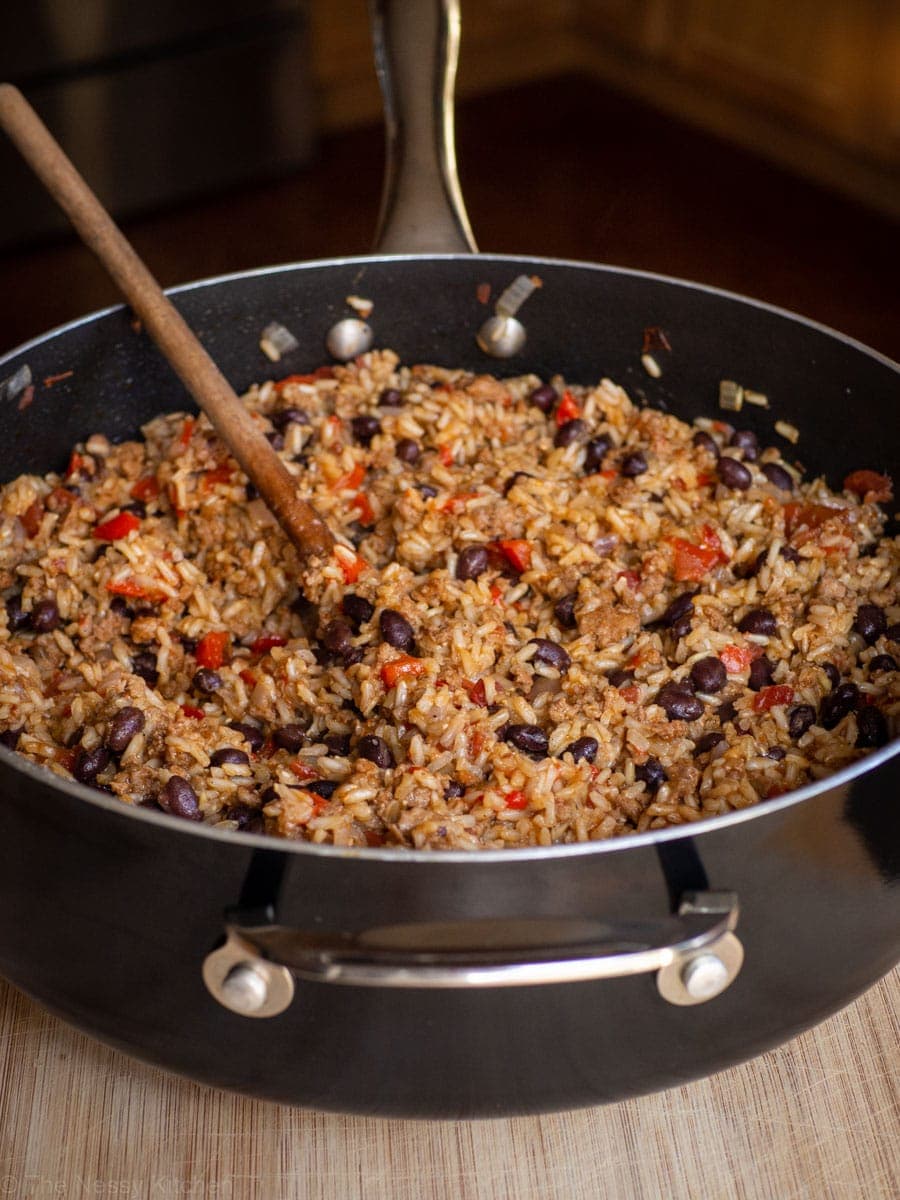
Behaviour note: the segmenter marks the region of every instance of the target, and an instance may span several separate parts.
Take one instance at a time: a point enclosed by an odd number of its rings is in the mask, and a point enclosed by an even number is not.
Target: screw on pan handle
[[[467,253],[477,249],[470,227],[458,181],[455,152],[453,100],[460,31],[459,0],[370,0],[369,8],[377,72],[384,100],[387,158],[381,209],[374,247],[381,253]]]
[[[241,1016],[268,1017],[284,1012],[294,997],[295,978],[350,986],[454,989],[572,983],[655,972],[659,994],[668,1003],[684,1007],[709,1002],[728,988],[742,968],[743,949],[734,932],[739,914],[735,894],[709,891],[684,895],[677,916],[610,926],[605,942],[488,950],[478,949],[479,921],[442,925],[387,927],[333,940],[276,925],[240,925],[238,914],[228,928],[226,942],[207,956],[202,969],[207,988],[220,1004]],[[448,947],[448,933],[467,942],[465,948]],[[435,937],[434,948],[429,948],[429,935]]]

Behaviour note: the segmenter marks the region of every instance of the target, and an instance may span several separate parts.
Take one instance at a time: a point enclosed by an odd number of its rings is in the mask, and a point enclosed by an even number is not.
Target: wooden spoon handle
[[[304,559],[331,554],[334,542],[329,530],[315,510],[298,495],[296,480],[285,467],[220,371],[29,103],[13,85],[0,83],[0,125],[71,221],[84,243],[94,252],[237,461],[254,484]]]

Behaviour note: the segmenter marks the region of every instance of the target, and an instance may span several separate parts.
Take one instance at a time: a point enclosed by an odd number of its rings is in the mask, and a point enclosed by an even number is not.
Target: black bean
[[[764,463],[761,468],[768,481],[780,490],[788,493],[793,491],[794,485],[794,481],[791,475],[784,467],[777,463]]]
[[[718,693],[727,683],[727,670],[718,657],[710,656],[699,660],[691,667],[690,680],[696,690],[705,693]]]
[[[693,434],[692,443],[695,447],[706,450],[714,457],[718,458],[720,454],[719,446],[714,439],[707,431],[699,430]]]
[[[226,809],[223,813],[223,818],[232,821],[237,825],[238,830],[249,832],[261,832],[263,827],[263,819],[261,813],[245,804],[237,804]]]
[[[601,470],[603,461],[612,447],[611,439],[603,434],[589,440],[585,448],[584,466],[583,467],[585,474],[592,474]]]
[[[571,592],[557,600],[553,610],[555,619],[562,628],[575,628],[577,624],[574,609],[578,596],[578,592]]]
[[[549,639],[541,638],[531,639],[530,644],[535,645],[537,649],[531,662],[539,663],[550,666],[562,673],[566,671],[571,664],[571,659],[567,651],[559,644]]]
[[[81,783],[88,784],[92,783],[101,772],[109,765],[111,758],[109,751],[102,745],[91,750],[79,749],[72,769],[73,777]]]
[[[285,439],[283,434],[277,431],[266,432],[265,436],[267,440],[276,452],[284,449]]]
[[[196,820],[202,820],[197,796],[193,788],[185,778],[173,774],[164,786],[158,796],[158,804],[165,811],[171,814],[185,819]]]
[[[703,714],[703,703],[693,695],[689,684],[672,682],[664,685],[658,692],[655,702],[663,708],[669,720],[679,720],[692,721],[697,719]]]
[[[670,626],[671,631],[675,638],[680,639],[685,637],[691,632],[692,624],[691,616],[687,615],[678,619],[675,623]]]
[[[856,708],[859,701],[859,689],[854,683],[842,683],[828,695],[822,699],[820,706],[819,722],[825,729],[830,730],[836,727],[844,717]]]
[[[382,637],[389,645],[408,652],[412,650],[415,644],[415,633],[410,623],[401,613],[392,609],[385,609],[380,613],[379,624]]]
[[[323,738],[323,742],[328,751],[329,755],[336,757],[347,757],[350,752],[350,733],[334,732],[327,735]]]
[[[711,731],[704,734],[695,742],[694,751],[694,756],[697,757],[710,751],[726,740],[722,733],[715,731]]]
[[[270,419],[273,425],[283,434],[289,425],[293,424],[306,425],[310,425],[310,419],[307,413],[303,410],[296,407],[289,407],[270,415]]]
[[[621,461],[620,466],[620,471],[623,476],[631,478],[636,477],[646,472],[649,468],[644,454],[640,451],[636,451],[625,455]]]
[[[186,654],[194,654],[198,645],[198,639],[193,638],[182,635],[176,635]]]
[[[155,687],[159,677],[157,669],[157,657],[155,653],[150,651],[142,651],[133,656],[131,664],[132,673],[143,679],[151,687]]]
[[[608,679],[611,686],[619,689],[633,682],[635,678],[635,671],[628,669],[619,668],[612,671],[608,674]]]
[[[737,625],[739,631],[750,635],[771,636],[777,632],[777,623],[774,614],[766,608],[758,608],[747,612]]]
[[[408,438],[402,438],[396,443],[395,450],[395,455],[399,460],[408,464],[413,464],[417,462],[421,454],[421,449],[418,443],[414,439]]]
[[[295,723],[289,723],[274,730],[272,735],[275,746],[294,754],[299,751],[305,742],[305,731],[302,725]]]
[[[359,443],[365,446],[369,446],[376,435],[380,433],[381,429],[380,421],[374,415],[364,414],[354,417],[351,421],[351,427],[354,439]]]
[[[474,544],[467,547],[461,551],[457,559],[456,570],[456,578],[461,581],[476,579],[488,569],[490,564],[489,552],[484,544]]]
[[[232,765],[249,766],[249,757],[244,751],[234,747],[224,747],[214,751],[210,757],[210,766]]]
[[[765,562],[768,556],[768,549],[763,549],[754,557],[737,563],[733,562],[731,568],[735,577],[739,579],[748,579],[754,577],[759,571]]]
[[[586,736],[577,739],[568,745],[562,753],[571,754],[575,763],[583,760],[589,763],[593,763],[599,750],[599,743],[594,737]]]
[[[554,447],[566,447],[583,437],[587,431],[587,424],[578,417],[565,422],[558,428],[554,438]]]
[[[403,399],[399,390],[395,388],[386,388],[381,393],[378,402],[379,407],[400,407],[403,403]]]
[[[694,612],[693,592],[685,592],[676,597],[668,606],[659,619],[659,624],[665,627],[671,627],[677,624],[682,618],[692,616]]]
[[[898,670],[898,664],[894,657],[888,654],[880,654],[873,657],[868,664],[870,674],[881,672],[889,672]]]
[[[823,662],[821,667],[828,679],[832,689],[836,688],[841,683],[841,674],[836,665],[830,662]]]
[[[759,445],[757,435],[749,430],[738,430],[734,432],[729,441],[729,445],[742,450],[743,452],[744,461],[754,461],[758,458],[759,450]]]
[[[460,797],[464,795],[465,791],[464,785],[455,780],[449,780],[446,784],[444,790],[444,798],[447,800]]]
[[[549,413],[556,404],[558,397],[556,392],[552,385],[544,383],[532,390],[528,397],[528,402],[538,408],[545,413]]]
[[[312,793],[326,799],[330,799],[339,786],[339,782],[331,780],[313,780],[313,781],[300,785],[301,789]]]
[[[758,691],[767,686],[772,685],[774,666],[766,656],[761,656],[753,661],[750,666],[748,680],[748,685],[752,691]]]
[[[668,779],[668,775],[657,758],[649,757],[646,762],[635,767],[635,778],[644,783],[648,792],[652,794],[656,793],[662,785]]]
[[[124,597],[120,596],[115,596],[111,601],[109,607],[110,611],[120,616],[127,616],[129,612],[128,604]]]
[[[227,727],[239,733],[247,743],[253,753],[257,753],[261,750],[265,743],[265,736],[262,730],[257,726],[249,723],[241,722],[229,722]]]
[[[321,637],[322,644],[334,654],[344,659],[354,650],[353,641],[353,631],[347,621],[337,619],[330,622],[325,628]]]
[[[79,726],[64,739],[64,744],[68,749],[79,745],[84,731],[84,725]]]
[[[786,544],[780,548],[779,553],[781,558],[788,562],[797,563],[801,561],[801,555],[793,546]]]
[[[358,632],[361,626],[371,620],[375,610],[373,605],[363,597],[354,593],[348,593],[343,596],[341,607],[343,614],[347,617],[354,629]]]
[[[816,714],[812,705],[804,704],[795,707],[790,712],[788,718],[788,731],[791,738],[796,740],[803,736],[815,722]]]
[[[393,767],[395,762],[392,752],[386,741],[377,735],[366,735],[358,741],[357,749],[359,756],[372,762],[377,766],[383,769]]]
[[[786,750],[780,746],[774,746],[765,751],[765,756],[774,761],[782,761],[786,756]]]
[[[30,619],[31,628],[38,633],[50,632],[58,627],[60,623],[60,615],[56,601],[52,599],[45,599],[36,603],[31,610]]]
[[[868,645],[872,645],[887,630],[887,620],[883,609],[873,604],[865,604],[858,607],[853,627],[854,631],[861,635]]]
[[[735,490],[746,490],[750,488],[752,481],[751,471],[741,462],[729,455],[722,455],[719,459],[717,465],[717,476],[725,486]]]
[[[21,604],[21,595],[17,594],[9,597],[6,602],[7,621],[7,625],[10,632],[16,632],[27,627],[31,621],[30,614],[24,611]]]
[[[247,501],[252,501],[259,497],[259,492],[257,487],[252,481],[248,481],[245,487],[245,496]]]
[[[728,700],[718,706],[716,710],[716,714],[721,724],[724,725],[732,722],[736,714],[736,707],[733,700]]]
[[[192,687],[197,691],[205,695],[211,695],[222,687],[223,683],[222,677],[217,672],[207,668],[201,668],[194,675],[192,681]]]
[[[146,517],[146,504],[142,501],[136,500],[120,506],[120,512],[130,512],[142,519]]]
[[[548,738],[543,729],[536,725],[528,724],[510,724],[505,727],[505,740],[522,752],[534,758],[538,759],[546,757],[548,753]]]
[[[896,622],[888,626],[885,632],[885,636],[890,640],[899,644],[900,644],[900,622]]]
[[[857,748],[875,748],[885,745],[889,739],[889,732],[887,722],[884,715],[878,708],[868,706],[861,709],[857,715],[857,738],[855,744]]]
[[[123,752],[135,736],[142,731],[145,725],[145,716],[142,710],[133,706],[127,706],[120,709],[113,717],[108,728],[106,738],[106,745],[112,752],[119,754]]]
[[[438,493],[436,488],[429,484],[422,483],[416,485],[418,491],[419,491],[423,498],[428,499],[436,497]]]
[[[8,749],[12,750],[16,749],[22,732],[22,728],[10,729],[0,732],[0,744]]]

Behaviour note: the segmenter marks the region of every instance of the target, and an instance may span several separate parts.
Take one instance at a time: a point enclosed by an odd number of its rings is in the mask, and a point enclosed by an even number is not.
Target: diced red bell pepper
[[[503,595],[503,589],[499,584],[495,583],[490,586],[491,602],[496,605],[501,603]]]
[[[748,669],[753,659],[752,651],[746,647],[741,647],[730,643],[719,654],[720,659],[729,674],[738,674]]]
[[[358,492],[351,503],[351,508],[355,509],[359,515],[360,524],[365,527],[369,527],[374,523],[375,515],[368,497],[365,492]]]
[[[331,487],[331,491],[336,491],[353,490],[358,489],[365,479],[366,469],[363,463],[357,463],[351,471],[338,478]]]
[[[381,670],[382,681],[387,689],[393,688],[402,679],[412,679],[418,677],[425,669],[424,663],[419,659],[406,655],[402,655],[385,663]]]
[[[148,475],[137,480],[130,490],[130,496],[134,499],[144,502],[154,499],[160,494],[160,485],[155,475]]]
[[[217,484],[230,482],[233,475],[233,469],[225,463],[215,468],[206,471],[203,477],[201,487],[204,492],[208,492]]]
[[[480,493],[474,492],[468,493],[461,493],[448,497],[438,505],[438,510],[442,512],[460,512],[470,500],[477,498]]]
[[[356,582],[361,574],[370,565],[365,558],[355,554],[351,560],[342,556],[338,560],[346,583],[351,584]]]
[[[239,676],[247,688],[252,689],[256,686],[257,679],[255,674],[249,670],[245,669],[239,672]]]
[[[196,422],[193,417],[189,416],[185,418],[178,440],[181,447],[185,447],[189,444],[195,428]]]
[[[251,644],[251,652],[257,656],[262,656],[274,647],[281,647],[287,644],[287,638],[277,635],[262,635]]]
[[[766,687],[757,692],[753,700],[752,705],[754,712],[765,712],[774,707],[787,705],[792,702],[794,695],[794,689],[787,685],[776,685]]]
[[[890,501],[893,497],[893,483],[890,477],[870,470],[857,470],[849,474],[845,479],[843,485],[845,490],[851,491],[869,502]]]
[[[114,517],[94,527],[93,536],[97,539],[107,541],[113,541],[121,539],[140,527],[140,520],[133,512],[121,512]]]
[[[56,487],[50,493],[45,502],[46,509],[52,512],[61,512],[66,510],[72,506],[78,498],[74,492],[62,487]]]
[[[315,770],[299,760],[294,760],[289,764],[289,768],[296,777],[303,781],[317,778],[317,773]]]
[[[198,642],[195,653],[196,660],[201,667],[215,670],[222,666],[225,660],[227,647],[230,639],[230,634],[226,631],[216,631],[205,634]]]
[[[454,463],[454,452],[452,448],[449,444],[444,444],[438,447],[439,457],[441,462],[444,466],[449,467]]]
[[[832,519],[837,518],[847,522],[847,510],[834,506],[815,504],[801,504],[792,502],[784,505],[785,528],[788,537],[792,537],[794,533],[801,529],[812,531],[818,530],[823,524]]]
[[[84,457],[73,450],[64,477],[68,479],[79,474],[86,465],[86,461]]]
[[[468,681],[463,681],[463,687],[467,692],[472,703],[480,707],[487,707],[486,693],[484,681],[480,679],[472,683]]]
[[[529,541],[522,539],[512,539],[510,540],[499,540],[494,544],[501,551],[514,571],[520,574],[530,568],[532,556],[532,547]]]
[[[557,426],[561,426],[571,420],[578,418],[580,415],[580,409],[574,398],[568,390],[566,390],[556,410],[555,419]]]
[[[513,790],[504,794],[505,807],[516,810],[522,810],[526,808],[528,804],[527,798],[524,792],[520,790]]]
[[[333,369],[328,366],[318,367],[313,373],[299,374],[291,374],[274,383],[275,390],[280,393],[288,384],[310,384],[315,383],[317,379],[333,378]]]
[[[374,848],[382,846],[385,844],[385,834],[375,831],[366,831],[365,838],[367,846]]]
[[[106,589],[110,594],[137,599],[146,599],[153,603],[161,602],[165,597],[165,593],[147,588],[130,577],[119,580],[113,580],[107,583]]]
[[[206,715],[203,710],[186,703],[180,706],[183,714],[187,717],[194,720],[202,720]]]
[[[624,579],[627,585],[631,590],[635,591],[639,588],[641,581],[640,575],[635,571],[628,569],[619,572],[616,576],[617,580]]]
[[[703,580],[718,560],[718,555],[716,551],[699,546],[680,538],[673,538],[672,543],[674,550],[674,577],[676,581],[690,581],[699,582]]]

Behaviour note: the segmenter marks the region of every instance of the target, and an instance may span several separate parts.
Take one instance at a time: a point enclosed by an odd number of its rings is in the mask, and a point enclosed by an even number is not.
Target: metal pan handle
[[[584,942],[585,923],[569,923],[573,939],[543,946],[491,945],[505,925],[501,922],[465,922],[451,925],[397,926],[344,937],[312,935],[273,924],[251,925],[236,917],[227,925],[225,942],[206,957],[202,973],[208,989],[220,1004],[241,1016],[262,1017],[277,1016],[293,1002],[296,977],[310,982],[375,987],[430,988],[470,988],[528,986],[608,979],[655,972],[660,995],[670,1003],[683,1006],[703,1003],[722,993],[737,976],[743,961],[743,947],[734,935],[739,911],[735,893],[704,891],[684,895],[676,916],[609,927],[600,941]],[[552,923],[539,921],[518,923],[520,930]]]
[[[477,251],[460,190],[455,157],[453,100],[460,32],[459,0],[368,0],[377,74],[383,95],[387,153],[384,185],[375,248],[380,253],[453,253]]]

